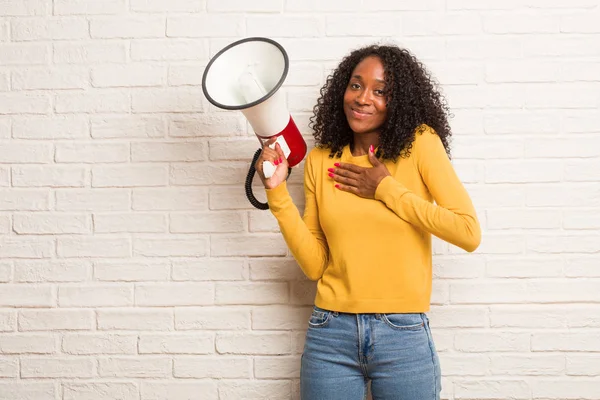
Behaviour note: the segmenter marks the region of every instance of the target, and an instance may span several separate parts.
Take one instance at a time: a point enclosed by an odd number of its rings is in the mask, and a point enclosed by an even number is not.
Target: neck
[[[354,133],[353,142],[351,146],[351,152],[353,156],[360,156],[368,154],[369,148],[371,145],[376,149],[379,145],[380,136],[378,132],[373,132],[371,133],[366,133],[358,134]]]

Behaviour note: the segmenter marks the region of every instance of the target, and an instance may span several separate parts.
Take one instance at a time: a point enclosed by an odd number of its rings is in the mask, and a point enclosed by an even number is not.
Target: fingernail
[[[369,150],[371,152],[373,152],[374,151],[373,146],[374,145],[370,145]]]
[[[275,160],[274,163],[275,167],[276,166],[279,164],[278,160]]]
[[[334,175],[335,174],[330,173],[328,174],[330,178],[331,176],[333,179]]]
[[[283,161],[281,157],[278,161],[280,163],[284,162]]]
[[[341,185],[337,184],[336,183],[335,188],[338,188],[339,190],[339,186]]]
[[[335,170],[332,168],[328,168],[329,173],[330,172],[334,172]]]
[[[334,163],[335,168],[336,167],[339,167],[340,165],[340,163]]]

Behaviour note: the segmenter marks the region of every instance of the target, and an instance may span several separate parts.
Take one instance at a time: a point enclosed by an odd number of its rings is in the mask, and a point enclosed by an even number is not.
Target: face
[[[375,56],[369,56],[362,60],[355,68],[348,83],[344,96],[344,111],[350,127],[354,133],[360,134],[378,132],[386,119],[387,112],[385,90],[385,73],[383,65],[380,59]]]

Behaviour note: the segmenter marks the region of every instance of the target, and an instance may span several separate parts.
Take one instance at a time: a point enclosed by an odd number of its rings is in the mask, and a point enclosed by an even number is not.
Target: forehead
[[[364,79],[377,79],[384,80],[385,76],[385,70],[380,58],[376,56],[368,56],[359,62],[353,70],[352,75],[360,75]]]

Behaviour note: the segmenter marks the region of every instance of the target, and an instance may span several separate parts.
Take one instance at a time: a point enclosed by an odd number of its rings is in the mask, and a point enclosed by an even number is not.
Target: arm
[[[481,233],[479,223],[471,199],[457,176],[438,135],[428,129],[421,134],[417,134],[413,148],[415,165],[429,191],[437,204],[431,203],[410,191],[391,176],[385,177],[378,186],[374,197],[381,201],[401,218],[409,223],[467,251],[472,252],[479,246],[481,239]]]
[[[312,280],[318,280],[322,275],[328,262],[328,245],[324,234],[321,229],[315,192],[315,183],[310,153],[306,160],[304,174],[305,210],[302,219],[287,190],[286,181],[283,182],[273,189],[267,189],[267,200],[271,211],[278,221],[283,236],[294,257],[307,277]]]

